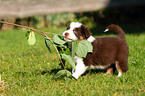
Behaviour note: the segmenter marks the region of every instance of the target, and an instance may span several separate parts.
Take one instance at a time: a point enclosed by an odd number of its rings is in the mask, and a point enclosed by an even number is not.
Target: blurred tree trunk
[[[47,18],[46,19],[47,16],[46,15],[41,17],[42,24],[42,28],[47,28],[48,27]]]

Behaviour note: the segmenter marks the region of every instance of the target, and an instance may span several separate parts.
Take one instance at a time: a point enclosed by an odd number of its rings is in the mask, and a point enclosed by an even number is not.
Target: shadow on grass
[[[105,74],[106,72],[106,70],[96,69],[89,69],[81,76],[84,76],[88,74],[97,74],[101,73]]]
[[[94,69],[89,69],[91,70],[87,70],[84,74],[84,75],[88,74],[92,74],[101,73],[99,72],[104,73],[106,72],[106,70]],[[59,71],[64,69],[53,69],[50,71],[41,71],[42,76],[43,75],[47,73],[51,75],[51,74],[55,74]],[[71,72],[72,72],[72,69],[65,69],[67,70]]]
[[[57,69],[53,69],[49,71],[50,70],[42,70],[44,71],[40,70],[36,70],[33,72],[26,72],[20,71],[22,72],[16,72],[15,76],[19,76],[18,77],[21,75],[23,77],[29,76],[42,75],[49,74],[50,75],[54,75],[59,71],[64,69],[59,68]],[[97,69],[90,69],[86,70],[86,72],[80,76],[86,76],[88,74],[106,74],[106,70],[104,69],[105,70]],[[70,71],[72,74],[72,69],[66,68],[66,70]],[[115,71],[113,75],[117,75],[117,71]]]
[[[87,71],[83,74],[81,75],[84,76],[88,74],[97,74],[101,73],[106,74],[106,69],[102,70],[104,69],[90,69],[86,70]],[[43,75],[47,74],[47,73],[51,75],[51,74],[55,74],[59,71],[64,69],[59,69],[61,68],[57,69],[53,69],[49,71],[41,71],[40,74]],[[72,72],[72,69],[65,69],[67,70],[71,72]],[[117,74],[116,70],[113,75],[117,75]]]

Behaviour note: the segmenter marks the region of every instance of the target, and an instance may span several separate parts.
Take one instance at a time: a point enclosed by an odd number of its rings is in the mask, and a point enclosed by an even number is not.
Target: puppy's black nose
[[[67,38],[69,35],[69,33],[66,32],[65,35]]]

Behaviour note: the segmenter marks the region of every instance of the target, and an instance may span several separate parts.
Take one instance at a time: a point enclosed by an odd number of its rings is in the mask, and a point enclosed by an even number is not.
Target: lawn
[[[6,31],[0,32],[0,72],[1,76],[0,81],[0,93],[5,96],[16,95],[16,96],[35,95],[41,96],[45,95],[50,96],[58,96],[62,95],[67,96],[123,96],[121,95],[128,96],[145,96],[145,64],[144,66],[145,60],[145,30],[138,34],[137,35],[137,31],[133,33],[127,33],[126,36],[130,51],[128,61],[129,71],[121,76],[123,77],[117,77],[117,72],[113,75],[104,75],[105,73],[104,71],[95,69],[88,70],[83,76],[80,76],[78,80],[72,79],[68,79],[66,80],[62,79],[52,80],[52,77],[62,68],[59,64],[59,59],[56,52],[52,46],[52,53],[49,53],[45,45],[43,36],[36,34],[37,41],[35,45],[33,46],[28,45],[27,41],[25,36],[26,30],[18,30]],[[61,34],[65,29],[63,28],[59,29],[51,28],[53,29],[42,30],[44,31],[53,32]],[[67,69],[71,69],[71,66],[67,63],[66,65]],[[133,29],[136,26],[132,26]],[[106,28],[104,26],[104,29],[100,31],[102,31]],[[130,31],[129,29],[125,31]],[[104,36],[103,34],[99,36]]]

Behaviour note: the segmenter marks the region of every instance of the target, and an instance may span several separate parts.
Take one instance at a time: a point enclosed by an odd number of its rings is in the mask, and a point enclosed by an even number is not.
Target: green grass
[[[145,94],[145,64],[144,66],[145,60],[145,31],[140,34],[128,34],[126,35],[129,47],[130,52],[128,61],[129,71],[119,78],[115,75],[103,75],[106,73],[96,70],[89,70],[82,76],[80,76],[78,80],[73,79],[65,80],[61,79],[55,80],[51,80],[52,78],[61,68],[57,54],[52,47],[52,53],[49,53],[45,45],[43,36],[36,34],[37,43],[33,46],[29,46],[25,37],[26,30],[14,30],[12,31],[8,31],[0,32],[0,70],[1,78],[0,89],[0,93],[5,96],[14,95],[19,96],[32,95],[41,96],[45,95],[50,96],[59,96],[61,95],[68,96],[120,96],[124,95],[125,96],[144,96]],[[64,31],[63,27],[62,29],[49,29],[44,31],[59,33],[60,34]],[[65,64],[68,69],[71,69],[71,66],[69,64]]]

